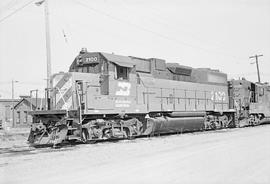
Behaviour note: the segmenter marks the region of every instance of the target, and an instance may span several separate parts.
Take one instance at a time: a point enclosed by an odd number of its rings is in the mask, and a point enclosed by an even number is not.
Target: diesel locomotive
[[[227,80],[227,74],[208,68],[194,68],[174,63],[169,63],[162,59],[154,58],[142,58],[97,52],[89,52],[85,49],[82,49],[71,65],[68,72],[61,72],[53,75],[50,80],[51,88],[47,89],[47,109],[36,110],[31,112],[33,120],[28,140],[31,145],[41,145],[45,144],[56,145],[65,142],[75,141],[84,142],[138,137],[174,133],[230,128],[249,125],[258,125],[269,120],[270,114],[270,86],[266,83],[253,83],[246,80]]]

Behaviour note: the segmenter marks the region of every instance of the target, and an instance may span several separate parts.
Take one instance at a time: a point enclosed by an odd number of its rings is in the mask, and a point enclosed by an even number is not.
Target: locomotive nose
[[[52,78],[52,93],[49,95],[51,95],[52,103],[52,110],[68,110],[71,108],[72,104],[72,75],[69,73],[57,73],[59,74],[55,74]]]

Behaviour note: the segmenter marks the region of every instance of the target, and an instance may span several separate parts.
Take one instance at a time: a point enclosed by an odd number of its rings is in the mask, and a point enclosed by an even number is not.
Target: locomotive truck
[[[89,52],[83,48],[71,64],[68,73],[61,72],[53,75],[50,80],[51,88],[47,89],[47,109],[32,111],[33,121],[28,140],[31,145],[55,145],[65,142],[76,141],[83,142],[140,137],[172,133],[177,133],[238,127],[244,125],[257,125],[267,120],[270,116],[270,88],[268,84],[252,83],[244,79],[227,81],[227,74],[208,68],[194,68],[174,63],[167,63],[164,59],[152,58],[148,59],[130,56],[124,56],[99,52]]]

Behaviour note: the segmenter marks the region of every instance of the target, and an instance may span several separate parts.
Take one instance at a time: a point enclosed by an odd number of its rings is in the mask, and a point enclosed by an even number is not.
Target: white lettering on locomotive
[[[86,63],[97,62],[98,58],[96,57],[88,57],[90,58],[85,58]]]
[[[214,101],[224,102],[226,99],[226,93],[222,91],[211,91],[211,100]]]
[[[118,90],[116,92],[116,96],[129,96],[130,94],[130,92],[131,84],[127,82],[118,82],[117,86],[118,88]]]
[[[115,107],[130,107],[131,101],[127,100],[116,100],[115,103]]]

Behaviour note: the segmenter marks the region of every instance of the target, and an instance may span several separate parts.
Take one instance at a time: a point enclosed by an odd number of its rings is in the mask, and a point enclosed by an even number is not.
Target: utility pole
[[[14,107],[14,83],[18,83],[18,81],[16,81],[12,80],[12,127],[15,127],[15,122]]]
[[[47,108],[49,111],[50,107],[49,91],[51,88],[50,84],[51,70],[51,55],[50,38],[50,32],[49,15],[49,0],[41,0],[41,1],[34,3],[38,6],[42,5],[44,2],[44,7],[45,23],[46,41],[46,49],[47,67],[47,79],[46,77],[47,83],[47,90],[48,88],[47,95]]]
[[[33,111],[31,110],[36,110],[37,109],[38,101],[38,89],[34,90],[30,90],[30,99],[31,103],[30,110]],[[34,91],[36,96],[35,99],[36,97],[35,101],[36,105],[35,109],[32,108],[32,102],[33,104],[32,99],[32,94]]]
[[[259,56],[260,57],[264,55],[256,55],[248,57],[251,59],[254,58],[257,60],[255,61],[256,63],[257,71],[258,79],[259,84],[261,82],[260,78],[260,74],[258,60]],[[253,64],[254,64],[254,63],[250,63]]]
[[[48,5],[49,0],[45,0],[44,8],[45,18],[46,37],[46,45],[47,61],[47,88],[50,88],[50,84],[51,68],[51,56],[50,39],[50,35],[49,18],[49,9]]]

